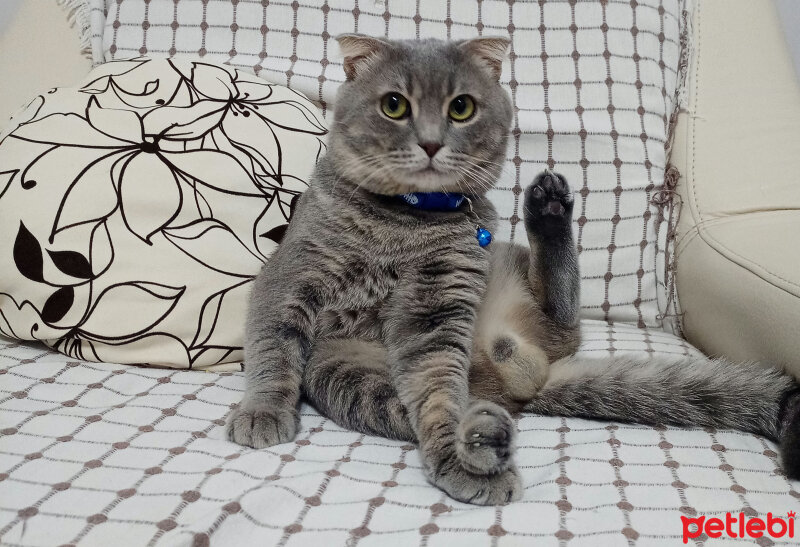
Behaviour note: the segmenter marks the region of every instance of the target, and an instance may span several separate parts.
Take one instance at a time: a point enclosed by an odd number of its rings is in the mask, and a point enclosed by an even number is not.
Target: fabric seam
[[[759,264],[749,259],[734,251],[719,241],[701,226],[695,226],[698,236],[710,247],[729,261],[756,275],[775,287],[783,290],[792,294],[786,287],[781,287],[773,281],[765,277],[765,275],[771,276],[799,289],[800,289],[800,284],[789,280],[765,268]],[[728,253],[739,260],[735,260],[726,254]],[[800,294],[793,295],[800,298]]]

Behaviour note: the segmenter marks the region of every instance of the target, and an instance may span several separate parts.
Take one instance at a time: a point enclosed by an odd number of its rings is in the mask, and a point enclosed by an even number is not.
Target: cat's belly
[[[398,273],[395,269],[379,262],[365,261],[361,255],[349,261],[344,273],[339,271],[329,277],[337,281],[331,285],[322,309],[316,317],[315,334],[317,338],[357,338],[367,340],[381,340],[381,321],[380,312],[397,285]]]
[[[356,338],[366,340],[381,340],[381,323],[379,315],[380,304],[369,308],[335,310],[331,309],[325,310],[318,315],[315,335],[319,339],[348,338]]]

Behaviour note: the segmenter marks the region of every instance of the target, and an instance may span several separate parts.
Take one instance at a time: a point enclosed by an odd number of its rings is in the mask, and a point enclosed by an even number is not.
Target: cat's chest
[[[359,259],[348,263],[336,277],[336,282],[332,283],[326,302],[317,318],[316,335],[323,338],[345,338],[354,337],[366,339],[379,339],[381,335],[381,310],[394,291],[398,282],[399,276],[397,269],[389,265],[378,264]]]
[[[455,274],[463,279],[475,277],[479,285],[489,266],[489,251],[480,248],[474,239],[455,238],[446,245],[431,245],[430,250],[423,247],[398,247],[392,252],[382,252],[374,248],[365,247],[356,253],[350,254],[350,260],[342,267],[330,296],[328,308],[336,310],[350,310],[379,309],[390,301],[397,301],[395,294],[410,286],[422,284],[434,290],[437,286],[445,284]]]
[[[327,338],[354,337],[368,339],[381,339],[385,317],[397,315],[413,301],[420,305],[419,299],[436,301],[441,292],[457,277],[461,285],[466,279],[475,291],[479,291],[488,268],[488,250],[481,249],[474,239],[461,238],[451,233],[444,244],[443,240],[429,242],[429,246],[404,245],[390,251],[364,245],[358,252],[344,253],[349,259],[337,274],[326,305],[318,317],[316,335]]]
[[[476,225],[462,213],[434,221],[412,222],[402,216],[379,219],[354,214],[341,218],[342,213],[338,211],[336,225],[342,229],[321,231],[322,246],[326,249],[325,256],[333,258],[325,261],[325,266],[330,268],[327,311],[340,312],[350,316],[367,311],[371,313],[397,301],[395,294],[410,284],[421,282],[427,287],[435,289],[438,274],[444,279],[453,272],[464,271],[470,275],[488,269],[489,249],[481,248],[476,238]]]
[[[362,255],[351,262],[344,268],[338,288],[332,292],[332,307],[342,309],[360,309],[374,307],[389,297],[395,288],[400,277],[400,268],[394,265],[370,260],[364,260]],[[365,249],[361,255],[370,253]]]

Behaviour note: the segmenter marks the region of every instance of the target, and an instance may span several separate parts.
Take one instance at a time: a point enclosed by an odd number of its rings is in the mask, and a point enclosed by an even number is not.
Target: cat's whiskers
[[[363,186],[377,177],[386,173],[390,172],[391,169],[395,168],[395,166],[391,164],[385,164],[374,169],[370,175],[357,184],[355,188],[349,197],[347,203],[348,205],[357,191]]]
[[[472,183],[478,186],[479,189],[485,192],[490,190],[494,188],[493,182],[489,181],[484,178],[478,173],[467,169],[464,173],[468,176]]]
[[[487,190],[494,187],[499,179],[499,177],[481,165],[469,160],[463,160],[472,167],[468,170],[474,174],[476,179],[483,181],[488,186]]]
[[[484,200],[483,193],[492,189],[499,176],[491,167],[499,167],[502,173],[506,165],[460,152],[451,152],[447,157],[439,160],[438,166],[455,175],[455,182],[459,188],[459,192],[474,195],[477,199]],[[342,168],[333,184],[334,191],[341,180],[346,179],[355,186],[348,200],[348,204],[358,190],[378,178],[398,169],[409,169],[408,161],[414,159],[415,155],[404,149],[398,149],[376,154],[366,154],[362,156],[357,156],[355,161]],[[446,192],[445,187],[441,185],[442,190]]]
[[[478,185],[481,190],[486,191],[490,190],[493,188],[496,181],[494,176],[484,170],[478,171],[480,167],[471,162],[467,161],[471,165],[468,167],[460,167],[460,172],[471,179],[474,183]]]
[[[339,172],[332,186],[332,190],[335,191],[338,184],[343,178],[349,178],[351,172],[360,167],[361,163],[353,165],[349,165],[347,166]],[[369,158],[365,161],[371,161]]]
[[[490,169],[490,167],[494,167],[499,168],[501,174],[505,165],[494,162],[488,162],[481,159],[470,156],[466,156],[461,158],[461,160],[467,163],[488,173],[492,173],[493,176],[497,176]]]
[[[469,179],[464,181],[468,188],[472,191],[474,186],[478,186],[478,190],[485,192],[491,189],[491,185],[485,181],[479,178],[467,168],[461,168],[461,174]],[[482,201],[485,199],[481,192],[470,191],[469,194]]]
[[[384,155],[379,155],[371,154],[359,158],[359,161],[345,167],[337,177],[331,189],[335,190],[340,180],[344,178],[351,179],[358,175],[362,171],[368,171],[379,165],[383,160]]]
[[[489,179],[483,181],[483,177],[478,177],[479,173],[472,173],[470,167],[465,167],[462,162],[455,161],[451,158],[447,158],[439,161],[440,166],[455,174],[456,178],[454,180],[459,189],[460,193],[473,195],[478,199],[483,200],[482,196],[478,195],[478,193],[473,191],[473,187],[477,185],[479,190],[486,190],[490,189],[492,185]],[[464,180],[468,178],[473,180],[475,184],[468,180]],[[466,187],[468,191],[465,193],[463,183]]]
[[[507,162],[500,163],[463,153],[459,153],[462,160],[476,166],[476,167],[480,168],[498,179],[503,175],[510,176],[515,175],[509,170]],[[486,167],[487,165],[499,168],[500,172],[495,175]]]

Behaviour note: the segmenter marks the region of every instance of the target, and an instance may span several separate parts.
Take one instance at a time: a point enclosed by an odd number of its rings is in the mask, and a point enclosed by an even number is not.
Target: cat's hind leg
[[[529,280],[546,314],[554,321],[561,325],[570,326],[576,323],[579,309],[579,277],[577,255],[572,233],[572,213],[574,201],[569,185],[562,175],[547,171],[538,175],[525,192],[524,220],[531,251],[530,252]]]
[[[388,366],[386,349],[380,342],[345,338],[317,340],[305,369],[302,384],[304,395],[321,413],[343,427],[364,433],[400,440],[417,441],[410,423],[405,409],[392,382]]]
[[[541,310],[533,295],[527,279],[529,251],[520,245],[497,243],[493,250],[490,274],[486,294],[481,304],[476,324],[470,372],[470,393],[472,397],[488,399],[497,403],[513,412],[517,410],[538,391],[546,379],[549,360],[539,341],[549,336],[550,322]]]
[[[545,383],[549,363],[575,353],[579,342],[579,275],[577,255],[572,234],[573,197],[566,179],[561,175],[547,171],[538,175],[525,192],[524,213],[529,247],[496,243],[493,249],[490,274],[485,297],[481,304],[476,325],[470,375],[470,392],[472,396],[489,399],[513,411],[521,409]]]
[[[472,396],[489,399],[513,411],[521,409],[544,384],[550,363],[574,353],[579,344],[579,275],[577,253],[573,240],[571,223],[573,203],[572,194],[565,177],[548,171],[540,174],[525,191],[524,214],[529,247],[497,243],[493,248],[490,274],[485,297],[481,304],[476,325],[470,373],[470,392]]]
[[[396,391],[386,362],[387,352],[382,343],[355,339],[331,339],[317,341],[305,371],[303,381],[303,394],[321,413],[343,427],[371,435],[416,442],[417,436],[411,425],[405,408]],[[500,406],[485,400],[471,400],[459,421],[452,443],[459,465],[470,474],[490,477],[509,470],[513,463],[516,427],[509,413]],[[481,487],[468,496],[480,498]],[[508,501],[503,497],[500,502]]]
[[[542,340],[542,345],[552,361],[576,352],[579,341],[579,297],[580,279],[577,249],[574,242],[572,230],[572,216],[574,199],[567,180],[561,175],[548,170],[538,175],[525,191],[524,204],[524,219],[530,248],[529,255],[528,279],[532,291],[542,311],[550,322],[547,339]]]

